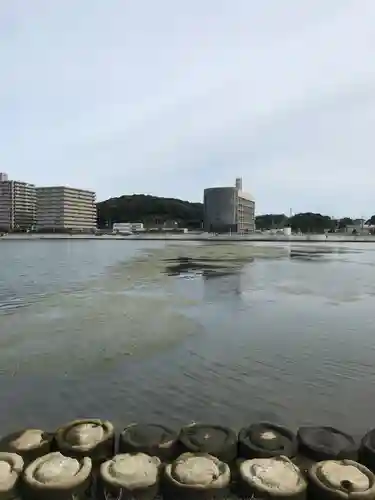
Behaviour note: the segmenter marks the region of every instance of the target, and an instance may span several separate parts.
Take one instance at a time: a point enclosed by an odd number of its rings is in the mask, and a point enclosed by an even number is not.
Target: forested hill
[[[190,202],[172,198],[167,198],[138,194],[133,194],[110,199],[97,204],[98,214],[98,228],[110,227],[117,222],[143,222],[146,226],[153,226],[162,224],[167,221],[177,221],[181,227],[186,227],[190,229],[201,229],[203,219],[203,204]],[[256,216],[256,228],[262,230],[285,227],[287,225],[291,226],[294,231],[321,233],[325,231],[333,231],[357,224],[359,222],[346,217],[336,220],[326,215],[308,212],[296,214],[289,218],[284,214],[265,214]],[[365,223],[375,225],[375,214]]]
[[[114,222],[142,222],[146,225],[160,224],[166,221],[178,221],[182,227],[186,227],[192,229],[201,227],[203,216],[203,204],[190,202],[172,198],[165,198],[147,195],[137,194],[132,195],[126,195],[116,198],[112,198],[97,204],[98,216],[98,226],[101,227],[111,226]]]

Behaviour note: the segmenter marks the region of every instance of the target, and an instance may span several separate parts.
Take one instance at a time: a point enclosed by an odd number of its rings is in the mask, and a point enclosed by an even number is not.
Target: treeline
[[[203,217],[203,204],[190,202],[172,198],[167,198],[138,194],[133,195],[126,195],[116,198],[112,198],[97,204],[98,214],[98,228],[110,227],[117,222],[142,222],[147,226],[161,225],[169,221],[177,221],[181,227],[186,227],[190,229],[202,229]],[[350,226],[358,225],[358,221],[347,217],[340,219],[334,219],[328,216],[317,213],[306,212],[296,214],[289,218],[284,214],[268,214],[256,216],[256,229],[261,230],[279,229],[290,225],[293,231],[320,233],[344,229]],[[375,214],[365,223],[375,225]]]
[[[335,219],[328,216],[317,213],[306,212],[296,214],[291,217],[288,217],[284,214],[269,214],[261,215],[256,217],[256,228],[259,230],[263,230],[280,229],[286,226],[290,226],[293,231],[300,231],[304,233],[323,233],[327,231],[333,232],[362,224],[360,221],[346,217],[339,219]],[[375,225],[375,214],[371,218],[364,222],[366,224]]]
[[[181,227],[186,227],[190,229],[198,229],[202,227],[203,215],[203,204],[190,202],[172,198],[165,198],[147,195],[137,194],[132,195],[126,195],[116,198],[112,198],[97,204],[98,218],[98,228],[112,227],[113,223],[124,222],[143,222],[146,226],[161,225],[166,222],[171,221],[177,221]]]

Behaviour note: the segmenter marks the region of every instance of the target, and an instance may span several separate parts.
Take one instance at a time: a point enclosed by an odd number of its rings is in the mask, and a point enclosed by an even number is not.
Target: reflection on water
[[[328,257],[331,252],[319,251],[311,251],[303,249],[293,249],[293,247],[290,251],[290,255],[289,255],[291,259],[305,260],[316,261],[320,261],[324,259],[324,257]]]
[[[329,260],[343,254],[352,253],[358,253],[358,250],[343,247],[343,248],[326,245],[319,246],[317,245],[295,245],[291,244],[289,248],[289,257],[292,259],[299,260],[318,261]]]
[[[245,260],[245,259],[229,262],[225,260],[205,258],[196,259],[189,257],[179,257],[175,259],[168,259],[168,264],[166,267],[166,273],[170,276],[177,276],[191,274],[201,276],[206,279],[216,278],[235,274],[238,274],[246,263],[252,262],[255,258],[251,257]]]
[[[373,297],[375,293],[375,250],[370,246],[227,244],[163,244],[132,242],[80,242],[62,243],[42,242],[0,244],[0,254],[10,264],[0,270],[0,391],[6,412],[0,413],[0,427],[5,432],[24,425],[53,427],[68,419],[83,416],[104,416],[121,426],[128,422],[145,419],[161,421],[177,426],[192,420],[206,420],[238,427],[258,418],[277,420],[292,427],[304,423],[326,423],[360,435],[372,423],[372,415],[375,410],[375,338],[373,334]],[[356,415],[347,409],[356,407]]]

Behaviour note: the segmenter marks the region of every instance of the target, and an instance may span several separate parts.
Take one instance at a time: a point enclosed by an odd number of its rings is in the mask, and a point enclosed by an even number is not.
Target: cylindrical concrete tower
[[[237,208],[236,195],[236,187],[217,187],[215,188],[208,188],[204,190],[204,225],[205,231],[210,232],[226,233],[231,232],[236,232],[237,228],[236,221]]]

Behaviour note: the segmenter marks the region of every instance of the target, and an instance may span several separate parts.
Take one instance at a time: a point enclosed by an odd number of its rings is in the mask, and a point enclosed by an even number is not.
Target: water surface
[[[301,246],[282,244],[211,244],[120,241],[0,241],[0,391],[3,411],[0,415],[0,430],[4,433],[24,425],[43,426],[51,429],[69,419],[87,416],[99,416],[111,419],[119,426],[136,420],[165,422],[177,426],[193,420],[204,420],[239,427],[256,419],[276,420],[292,427],[310,423],[335,425],[358,436],[374,425],[375,395],[375,337],[373,329],[373,309],[375,290],[375,248],[368,244]]]

